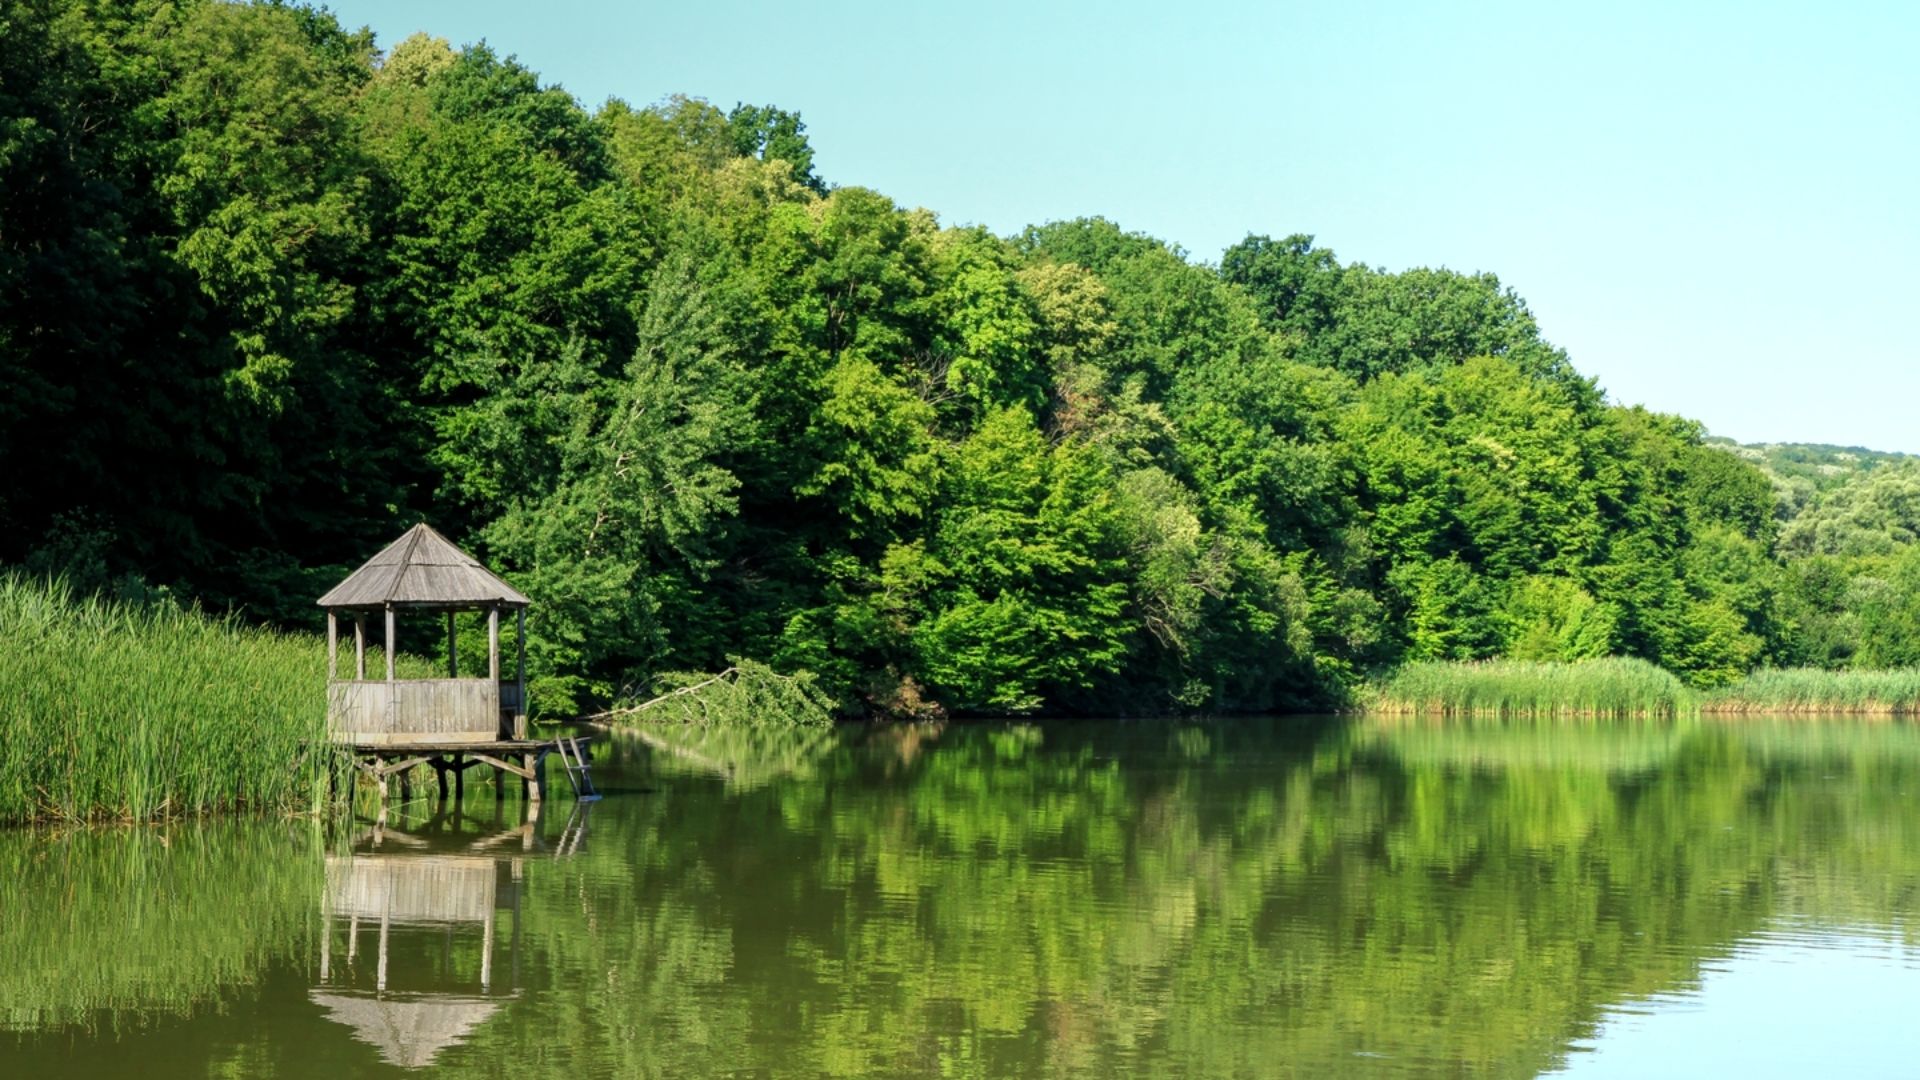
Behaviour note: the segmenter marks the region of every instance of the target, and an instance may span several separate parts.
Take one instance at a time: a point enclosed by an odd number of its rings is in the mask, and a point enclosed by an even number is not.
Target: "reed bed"
[[[324,686],[326,644],[316,636],[276,633],[170,606],[137,607],[74,595],[64,584],[0,575],[0,823],[45,820],[157,819],[221,811],[317,808],[325,798]]]
[[[1701,711],[1718,714],[1782,714],[1801,715],[1834,714],[1898,716],[1920,715],[1920,668],[1830,671],[1819,669],[1759,669],[1736,684],[1708,694],[1701,702]]]
[[[1694,710],[1697,698],[1676,676],[1653,664],[1633,658],[1606,658],[1565,663],[1501,660],[1460,663],[1433,662],[1408,664],[1370,689],[1365,708],[1374,714],[1497,718],[1512,717],[1617,719],[1671,717]]]

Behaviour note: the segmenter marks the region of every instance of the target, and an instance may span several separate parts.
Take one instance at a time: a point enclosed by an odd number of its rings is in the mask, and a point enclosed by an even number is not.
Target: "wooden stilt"
[[[441,759],[436,759],[434,767],[436,775],[438,790],[438,798],[443,804],[446,800],[448,795],[448,782],[447,777],[448,767]]]
[[[456,804],[462,802],[464,798],[464,775],[467,765],[462,755],[457,754],[453,756],[454,767],[454,779]]]

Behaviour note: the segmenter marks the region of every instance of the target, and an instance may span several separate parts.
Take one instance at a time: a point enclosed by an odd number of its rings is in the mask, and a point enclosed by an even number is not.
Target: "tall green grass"
[[[149,819],[239,809],[301,809],[317,807],[325,797],[325,643],[317,636],[279,634],[169,606],[136,607],[75,595],[62,584],[0,575],[0,823],[34,820]]]
[[[1380,714],[1501,717],[1510,716],[1592,718],[1670,717],[1691,710],[1696,696],[1674,675],[1646,661],[1628,658],[1607,658],[1566,663],[1496,660],[1461,663],[1427,662],[1406,665],[1372,687],[1364,702],[1368,711]]]
[[[1714,713],[1906,715],[1920,714],[1920,668],[1834,671],[1802,668],[1757,670],[1733,686],[1712,692],[1702,700],[1702,711]]]
[[[1685,714],[1742,715],[1920,715],[1920,668],[1856,671],[1809,669],[1758,669],[1730,687],[1695,692],[1665,670],[1638,659],[1610,658],[1569,663],[1492,660],[1462,663],[1418,663],[1406,665],[1370,687],[1363,699],[1364,710],[1375,714],[1487,717],[1664,717]]]

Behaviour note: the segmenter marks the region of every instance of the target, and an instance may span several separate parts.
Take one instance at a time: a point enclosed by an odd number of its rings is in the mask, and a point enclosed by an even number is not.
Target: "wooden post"
[[[452,611],[447,611],[447,620],[448,678],[457,678],[457,651],[456,628],[456,614]]]
[[[385,648],[386,680],[390,683],[395,680],[395,658],[396,616],[394,608],[389,604],[385,610]],[[391,704],[391,693],[388,698]]]
[[[529,711],[526,690],[525,657],[526,631],[526,612],[524,607],[519,609],[516,614],[516,680],[518,689],[513,731],[515,739],[525,739],[527,735],[527,719]]]
[[[327,613],[328,663],[328,676],[330,681],[338,678],[337,669],[338,635],[337,614],[330,609]]]
[[[488,609],[488,621],[489,677],[497,684],[500,674],[499,607],[496,605]]]
[[[355,680],[365,680],[366,676],[365,650],[366,644],[366,620],[364,614],[355,614],[355,652],[356,656],[355,673]]]
[[[464,774],[466,770],[466,765],[464,761],[464,755],[455,753],[452,759],[455,768],[454,779],[456,804],[462,802],[464,797]]]

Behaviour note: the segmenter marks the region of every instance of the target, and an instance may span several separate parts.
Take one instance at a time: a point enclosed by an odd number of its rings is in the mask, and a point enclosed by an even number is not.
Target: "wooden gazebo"
[[[331,740],[351,751],[356,766],[373,778],[384,797],[388,778],[398,773],[404,787],[409,769],[430,763],[439,775],[443,796],[449,772],[458,778],[473,764],[489,765],[527,780],[530,800],[541,799],[541,763],[547,754],[560,750],[576,785],[587,786],[582,750],[576,739],[532,740],[528,735],[525,671],[525,615],[529,599],[423,522],[413,527],[319,599],[327,614],[329,673],[327,719]],[[445,613],[447,671],[444,678],[399,678],[396,671],[397,615],[407,611]],[[485,674],[462,677],[457,660],[457,613],[478,611],[487,615],[488,660]],[[500,622],[505,611],[516,617],[516,657],[511,679],[502,679]],[[368,620],[381,621],[385,671],[370,679],[367,672]],[[341,677],[339,650],[343,619],[351,621],[354,647],[352,677]]]
[[[413,527],[318,600],[327,613],[329,649],[329,728],[337,742],[400,748],[420,744],[479,743],[526,738],[524,638],[527,598],[423,522]],[[403,610],[445,612],[447,677],[405,680],[395,677],[396,615]],[[488,620],[488,670],[486,675],[462,678],[458,672],[456,614],[468,611],[485,612]],[[514,612],[517,622],[515,671],[510,682],[501,679],[500,617],[503,611]],[[366,669],[367,619],[383,618],[384,678],[368,679]],[[341,618],[353,619],[354,669],[352,678],[341,679],[337,660]]]

